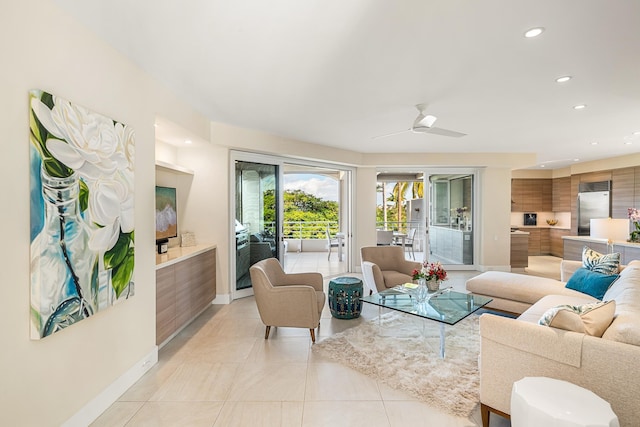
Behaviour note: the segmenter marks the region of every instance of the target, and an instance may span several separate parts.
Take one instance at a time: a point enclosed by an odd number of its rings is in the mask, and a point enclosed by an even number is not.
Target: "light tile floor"
[[[213,305],[159,351],[159,363],[126,392],[91,425],[96,426],[211,426],[215,427],[242,426],[324,427],[359,426],[375,427],[416,426],[460,427],[482,426],[478,409],[469,419],[450,416],[362,374],[314,354],[308,329],[272,328],[270,339],[264,341],[264,327],[259,318],[254,298],[248,297],[226,305]],[[378,309],[365,304],[360,318],[349,320],[333,319],[327,306],[323,313],[317,339],[320,340],[377,316]],[[466,279],[479,273],[474,271],[451,272],[447,285],[463,290]],[[492,414],[491,427],[508,427],[511,422]],[[308,270],[322,272],[326,277],[335,270],[316,265]]]

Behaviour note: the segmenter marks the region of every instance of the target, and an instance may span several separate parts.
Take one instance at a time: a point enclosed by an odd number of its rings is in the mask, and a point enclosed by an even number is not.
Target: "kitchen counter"
[[[607,245],[607,240],[603,239],[593,238],[589,236],[564,236],[563,239],[568,240],[573,240],[582,242],[586,242],[603,244]],[[636,248],[640,248],[640,243],[636,243],[625,241],[613,241],[614,246],[631,247]]]
[[[568,227],[562,226],[555,225],[557,226],[551,226],[547,224],[543,224],[545,225],[529,226],[516,226],[512,225],[511,228],[520,229],[554,229],[565,230],[569,230],[572,228]]]
[[[564,258],[571,260],[582,260],[582,249],[586,246],[601,253],[608,253],[608,248],[606,239],[591,238],[590,236],[563,236],[564,252]],[[617,252],[621,254],[621,264],[627,264],[632,260],[636,260],[640,259],[640,244],[623,241],[613,241],[613,252]]]

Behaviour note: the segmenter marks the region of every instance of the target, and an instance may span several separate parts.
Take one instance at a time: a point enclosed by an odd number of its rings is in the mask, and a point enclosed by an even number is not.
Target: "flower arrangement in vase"
[[[447,273],[440,262],[432,262],[424,261],[420,270],[414,269],[412,273],[412,279],[419,281],[424,280],[426,283],[430,291],[438,290],[440,282],[447,279]]]
[[[635,208],[628,208],[628,216],[633,224],[635,230],[630,233],[629,242],[640,242],[640,211]]]

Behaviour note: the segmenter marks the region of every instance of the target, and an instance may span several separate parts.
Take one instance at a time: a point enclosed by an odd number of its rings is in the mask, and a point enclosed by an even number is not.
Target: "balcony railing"
[[[340,231],[338,221],[285,221],[283,224],[283,238],[300,240],[305,239],[321,239],[326,240],[326,230],[329,229],[329,233],[333,236]],[[271,233],[275,233],[275,223],[264,223],[264,229]]]
[[[409,229],[418,229],[416,234],[420,235],[424,231],[423,226],[421,221],[386,221],[388,222],[381,221],[376,222],[376,228],[379,230],[389,230],[396,231],[404,233],[408,233]]]

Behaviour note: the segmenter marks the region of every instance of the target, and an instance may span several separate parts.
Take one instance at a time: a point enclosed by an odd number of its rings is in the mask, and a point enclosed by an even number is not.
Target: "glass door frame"
[[[353,271],[353,209],[355,193],[354,182],[356,168],[333,163],[304,160],[293,158],[235,150],[230,150],[229,167],[229,250],[229,273],[230,301],[253,295],[253,288],[236,290],[236,256],[235,229],[236,207],[236,186],[235,165],[236,161],[259,163],[278,167],[278,184],[277,189],[278,211],[276,228],[278,239],[278,259],[284,267],[285,262],[283,236],[283,225],[284,203],[282,195],[284,191],[284,174],[285,164],[317,167],[345,172],[345,179],[340,181],[340,217],[345,236],[344,241],[343,261],[348,273]]]
[[[444,264],[445,269],[450,270],[475,270],[477,265],[479,245],[479,224],[481,223],[479,202],[481,174],[477,168],[442,168],[435,167],[423,169],[423,185],[425,189],[423,210],[428,213],[425,218],[426,237],[425,242],[425,258],[430,250],[429,243],[429,218],[431,214],[431,196],[430,177],[436,175],[471,175],[473,180],[472,191],[472,209],[471,213],[472,223],[473,255],[473,259],[471,264]]]

